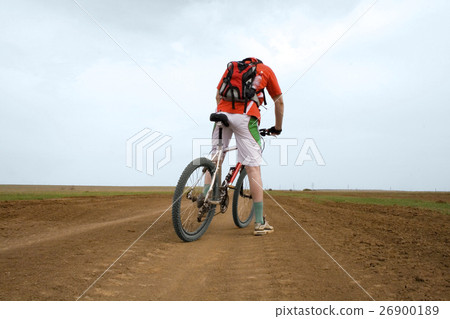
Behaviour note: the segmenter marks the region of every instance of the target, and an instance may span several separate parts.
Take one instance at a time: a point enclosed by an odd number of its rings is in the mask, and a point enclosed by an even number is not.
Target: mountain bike
[[[212,159],[204,157],[197,158],[187,165],[180,177],[173,196],[172,215],[173,226],[177,235],[184,241],[189,242],[197,240],[205,233],[213,218],[217,214],[226,212],[230,201],[228,190],[233,190],[232,201],[232,214],[235,225],[240,228],[248,227],[253,217],[252,199],[248,177],[244,165],[239,162],[231,168],[223,181],[221,181],[223,159],[228,152],[236,150],[238,146],[224,147],[222,141],[222,131],[224,126],[229,127],[227,115],[220,113],[212,113],[210,117],[211,121],[216,123],[219,135],[217,149]],[[205,174],[211,174],[211,186],[205,195],[204,188]],[[261,136],[271,135],[269,129],[259,129]],[[219,210],[216,214],[216,206],[219,206]],[[236,179],[236,185],[232,185]]]

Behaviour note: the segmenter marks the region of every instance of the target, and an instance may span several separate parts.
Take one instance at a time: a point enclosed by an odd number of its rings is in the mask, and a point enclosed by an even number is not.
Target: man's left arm
[[[216,95],[216,101],[217,105],[218,105],[221,99],[220,95],[219,94],[219,90],[217,90]]]

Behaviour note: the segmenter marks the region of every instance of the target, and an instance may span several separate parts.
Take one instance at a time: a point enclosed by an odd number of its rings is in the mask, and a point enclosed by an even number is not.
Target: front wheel
[[[243,228],[249,225],[252,219],[253,215],[253,203],[250,190],[250,186],[248,176],[244,167],[241,171],[234,190],[232,209],[232,213],[234,222],[239,228]]]
[[[173,199],[172,214],[173,225],[176,233],[182,241],[190,242],[199,239],[205,232],[215,214],[215,205],[202,204],[202,196],[204,188],[204,180],[206,172],[213,175],[215,168],[214,162],[206,158],[200,158],[193,161],[186,167],[181,176],[176,187]],[[217,184],[212,193],[213,198],[217,197],[218,189]]]

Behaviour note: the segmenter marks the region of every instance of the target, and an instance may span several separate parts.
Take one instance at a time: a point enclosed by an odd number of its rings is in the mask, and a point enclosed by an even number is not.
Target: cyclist
[[[223,127],[223,143],[224,147],[228,147],[229,142],[233,133],[234,133],[238,150],[238,161],[244,164],[248,175],[253,202],[253,208],[255,216],[254,235],[264,235],[274,231],[274,227],[270,225],[265,218],[263,212],[263,191],[260,166],[262,162],[261,147],[261,139],[258,128],[261,116],[258,105],[255,101],[251,100],[248,102],[229,101],[218,93],[229,70],[226,70],[217,87],[216,99],[217,105],[216,112],[223,113],[227,115],[229,122],[229,127]],[[266,89],[275,103],[275,125],[269,129],[270,133],[278,136],[282,130],[282,126],[284,107],[282,93],[275,75],[271,68],[264,64],[259,60],[255,58],[246,58],[247,63],[256,62],[256,76],[253,82],[260,104],[265,100],[263,89]],[[218,138],[218,128],[215,127],[213,131],[213,154],[214,156]],[[211,176],[207,174],[205,180],[204,195],[208,191],[211,181]]]

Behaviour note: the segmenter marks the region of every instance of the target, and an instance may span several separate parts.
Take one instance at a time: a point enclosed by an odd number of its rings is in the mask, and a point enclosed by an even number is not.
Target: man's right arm
[[[284,103],[282,94],[279,95],[275,96],[274,95],[273,99],[275,103],[275,129],[278,130],[282,130],[283,117],[284,111]]]

